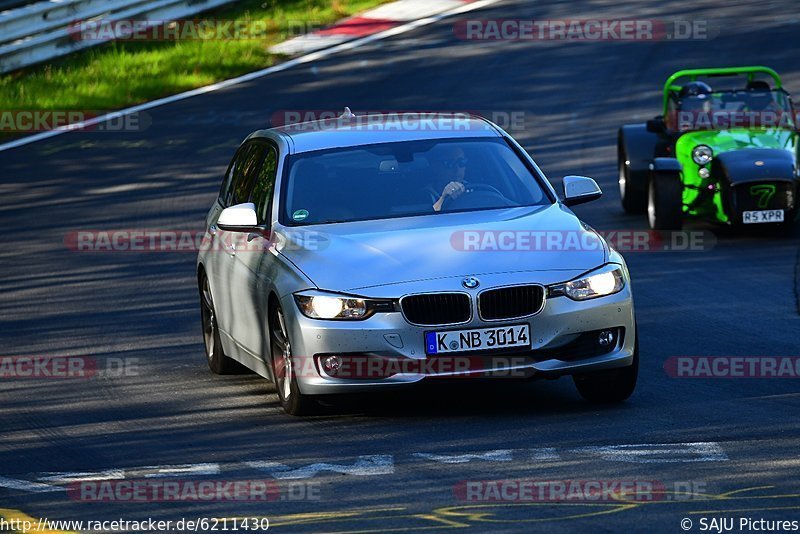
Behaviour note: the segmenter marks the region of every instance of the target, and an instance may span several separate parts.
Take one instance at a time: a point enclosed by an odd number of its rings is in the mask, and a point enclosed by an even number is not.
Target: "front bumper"
[[[632,365],[636,332],[631,290],[629,282],[622,291],[614,295],[578,302],[563,296],[546,299],[542,310],[530,318],[483,322],[475,312],[469,322],[451,327],[422,327],[408,323],[401,312],[377,314],[364,321],[335,321],[310,319],[300,313],[291,294],[281,302],[290,330],[295,373],[301,393],[313,395],[362,392],[409,385],[442,378],[485,377],[536,377],[580,374]],[[431,361],[425,352],[425,332],[436,330],[466,329],[507,325],[518,325],[525,323],[530,327],[530,351],[482,354],[480,358],[464,353],[457,353],[472,362],[468,372],[448,370],[447,366],[423,365]],[[331,354],[370,354],[395,360],[414,359],[425,372],[403,372],[384,378],[334,378],[321,371],[314,356]],[[576,358],[569,348],[579,344],[581,334],[615,328],[624,334],[600,354]],[[486,362],[485,368],[475,367],[478,361]]]

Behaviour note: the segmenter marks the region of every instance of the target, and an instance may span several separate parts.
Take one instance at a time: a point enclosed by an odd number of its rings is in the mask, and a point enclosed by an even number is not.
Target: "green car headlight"
[[[621,266],[616,264],[608,264],[600,268],[571,281],[553,285],[548,287],[548,297],[566,296],[573,300],[580,301],[606,296],[617,293],[625,287],[625,277]]]
[[[699,165],[705,165],[709,163],[712,159],[713,155],[713,150],[709,146],[705,145],[698,145],[693,149],[692,154],[692,158],[695,163]]]
[[[315,319],[344,320],[358,320],[365,319],[377,312],[389,312],[396,311],[395,302],[389,299],[368,299],[359,297],[326,293],[317,291],[295,294],[294,297],[299,309],[305,316]]]

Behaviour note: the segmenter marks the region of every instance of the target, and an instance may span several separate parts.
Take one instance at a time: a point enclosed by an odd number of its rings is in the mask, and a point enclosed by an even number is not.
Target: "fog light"
[[[342,360],[340,356],[336,355],[331,355],[333,356],[328,356],[321,359],[321,365],[326,374],[332,375],[336,375],[341,370],[342,364]]]
[[[608,347],[612,345],[615,341],[615,336],[613,331],[609,330],[601,331],[598,337],[598,342],[600,346],[604,347]]]
[[[702,167],[698,170],[698,172],[699,176],[704,179],[709,177],[710,176],[710,172],[708,168]]]

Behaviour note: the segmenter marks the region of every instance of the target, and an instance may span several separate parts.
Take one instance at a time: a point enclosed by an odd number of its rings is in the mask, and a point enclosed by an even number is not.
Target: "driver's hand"
[[[434,203],[433,207],[434,211],[438,212],[441,211],[445,198],[449,197],[454,199],[464,193],[465,189],[463,183],[452,181],[445,186],[439,199]]]
[[[448,196],[454,199],[464,193],[465,187],[463,183],[459,182],[451,181],[444,188],[441,197],[443,198]]]

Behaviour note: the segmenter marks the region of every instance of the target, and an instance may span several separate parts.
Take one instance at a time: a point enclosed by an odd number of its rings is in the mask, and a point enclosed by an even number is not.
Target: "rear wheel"
[[[777,233],[780,237],[791,237],[794,235],[796,227],[796,221],[792,220],[789,220],[778,224]]]
[[[292,352],[292,348],[285,317],[280,306],[274,303],[270,311],[270,338],[272,369],[279,400],[281,405],[287,414],[298,416],[313,413],[318,406],[313,398],[300,392],[297,381]]]
[[[634,390],[637,382],[639,362],[638,331],[634,348],[633,361],[631,365],[624,368],[598,372],[592,374],[572,376],[579,393],[586,401],[597,403],[614,403],[621,402],[630,397]]]
[[[679,175],[654,173],[649,180],[647,209],[649,226],[654,230],[680,230],[682,226],[682,200],[683,186]]]
[[[644,188],[636,189],[631,178],[629,169],[627,163],[627,155],[621,145],[618,149],[618,181],[622,205],[625,211],[629,213],[643,213],[647,206],[646,192]]]
[[[243,372],[244,368],[237,362],[226,355],[221,342],[217,318],[209,283],[208,277],[203,274],[200,281],[200,292],[201,318],[204,342],[207,360],[210,370],[216,374],[235,374]]]

